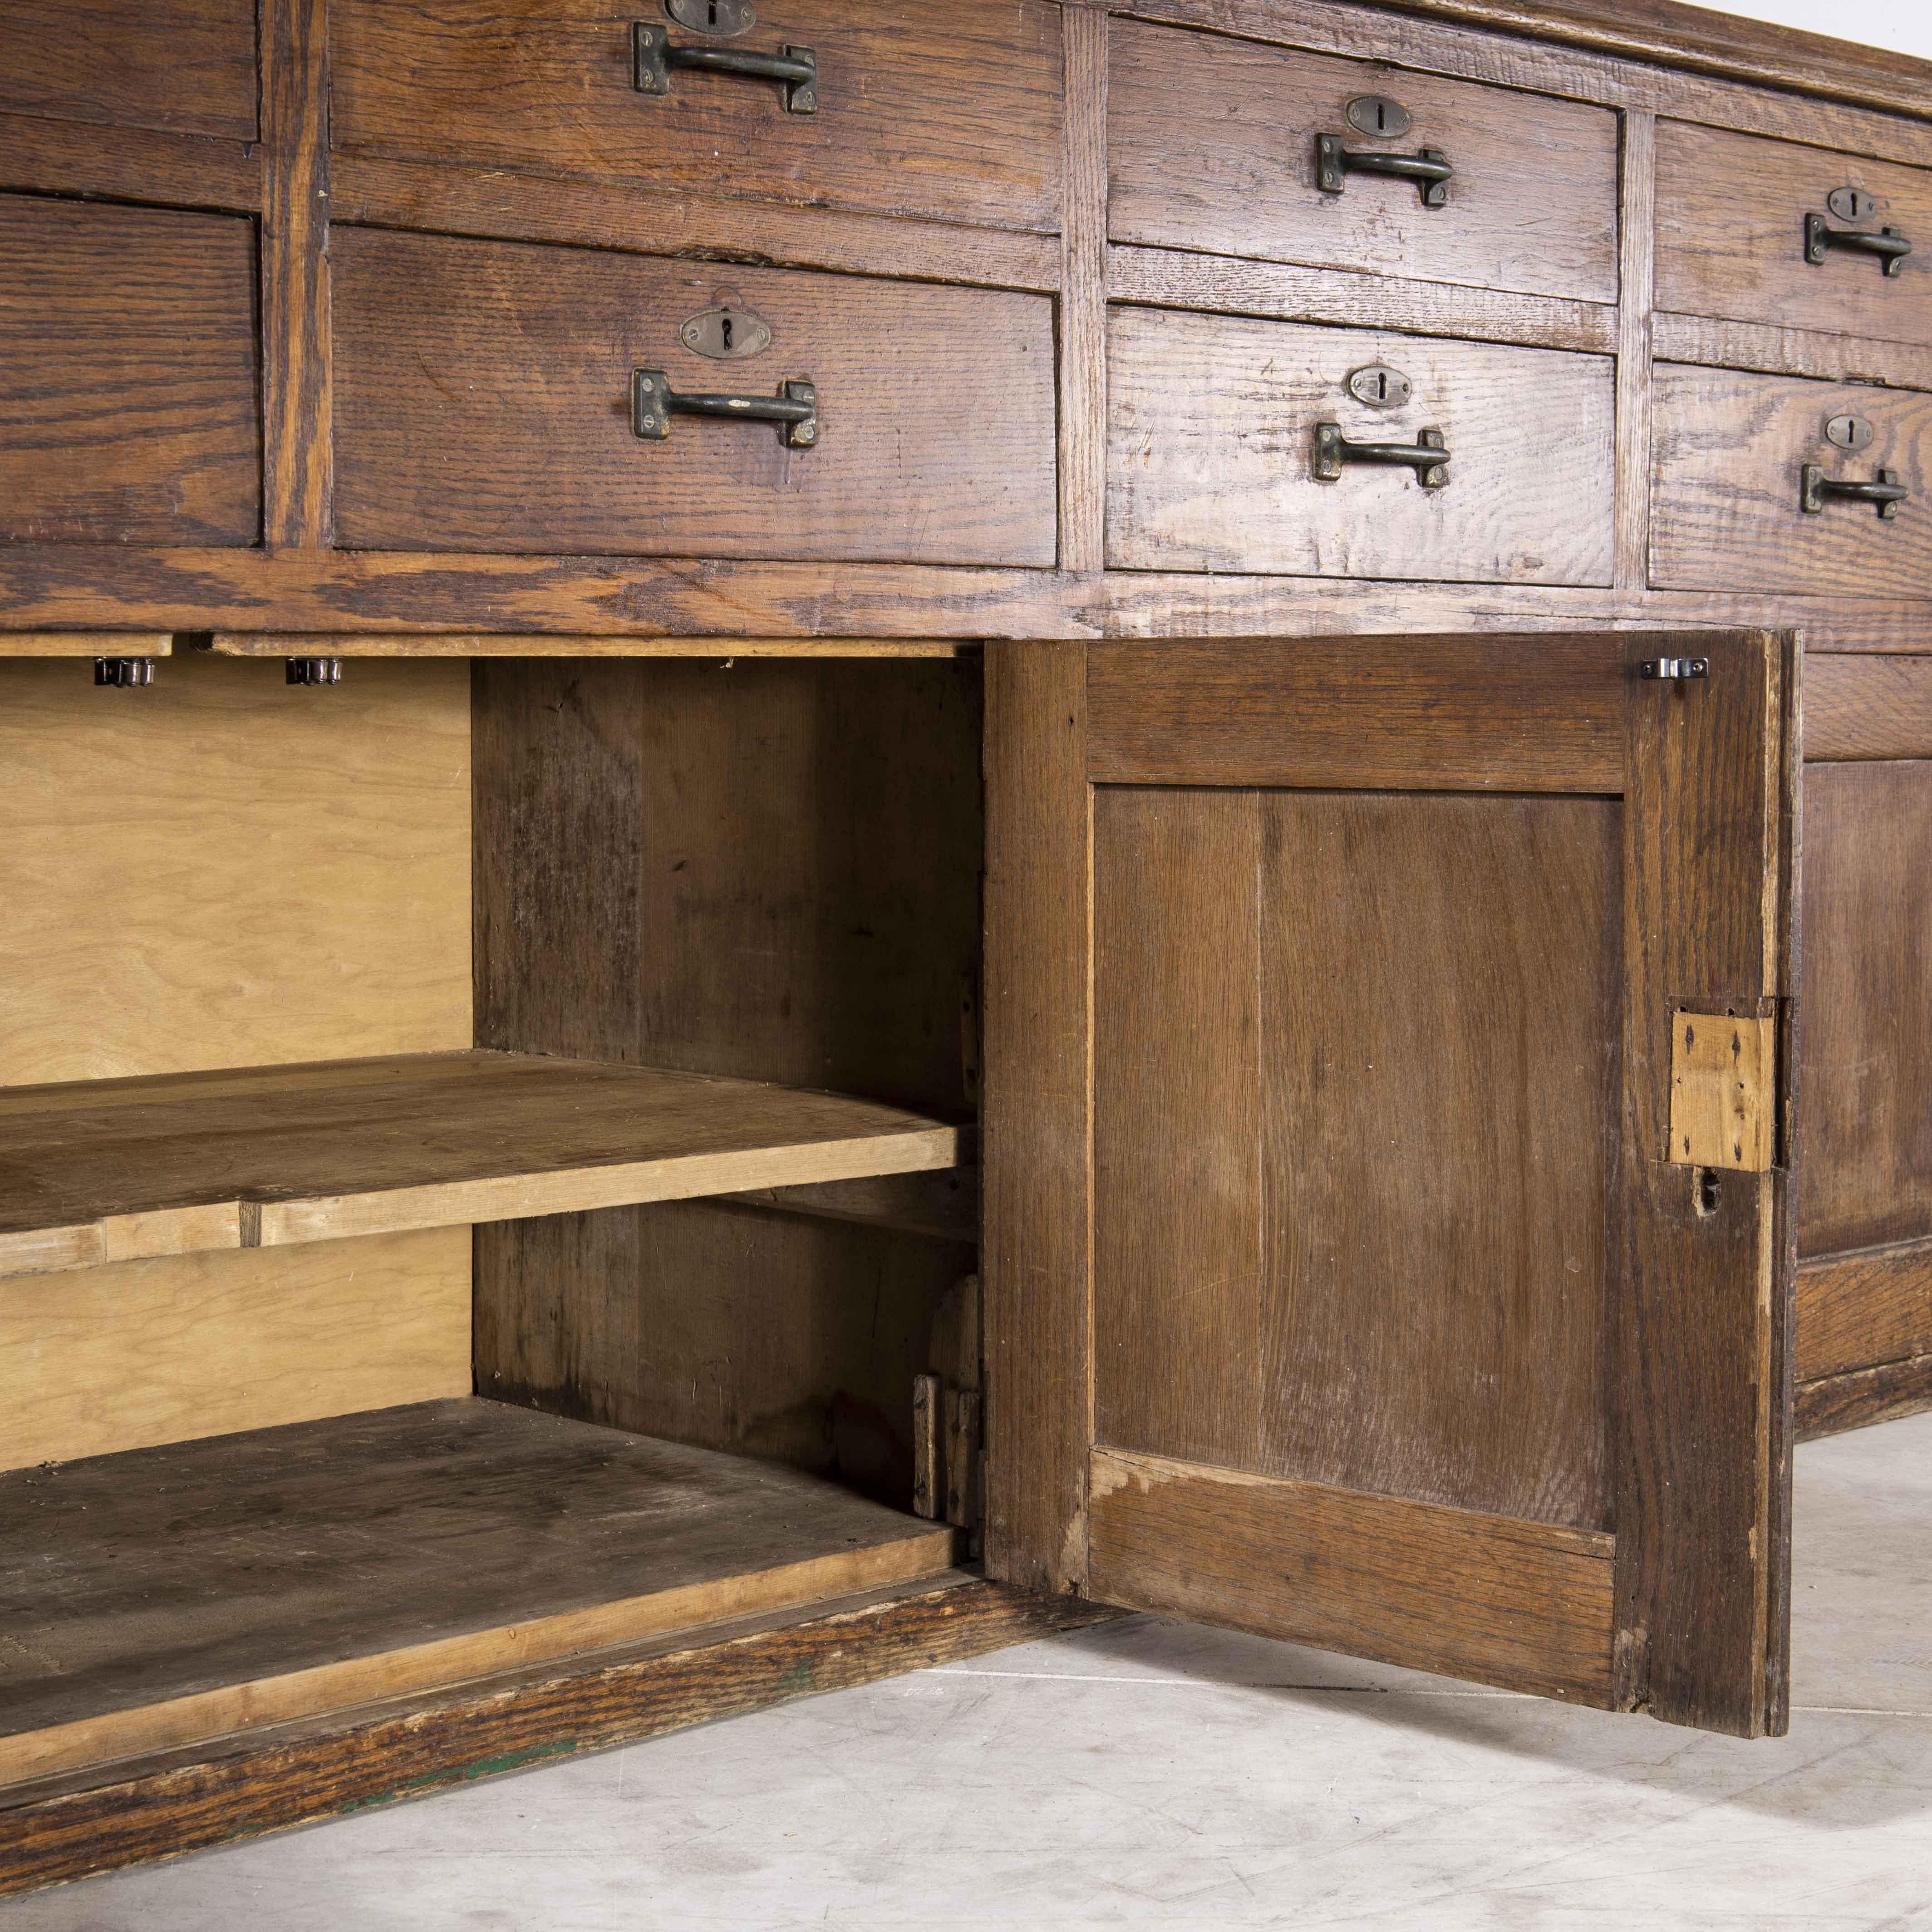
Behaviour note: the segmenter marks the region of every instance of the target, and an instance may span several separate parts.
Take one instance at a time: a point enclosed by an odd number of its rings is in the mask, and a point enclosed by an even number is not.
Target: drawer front
[[[660,0],[634,0],[628,10],[578,0],[506,8],[494,0],[340,0],[332,10],[334,142],[338,148],[383,156],[646,182],[656,189],[1055,231],[1059,224],[1060,52],[1058,9],[1031,0],[989,9],[917,0],[886,8],[832,0],[758,0],[754,22],[732,37],[699,33],[676,22]],[[778,56],[788,46],[810,48],[817,69],[814,112],[788,112],[786,86],[772,80],[672,67],[661,96],[637,90],[632,26],[643,22],[675,46],[730,55]]]
[[[252,0],[8,0],[0,9],[0,112],[22,112],[80,122],[248,140],[256,136],[256,20]]]
[[[1496,583],[1606,585],[1612,580],[1613,509],[1612,364],[1603,357],[1162,311],[1118,309],[1110,325],[1108,561],[1116,567]],[[1316,475],[1318,424],[1335,424],[1346,442],[1418,447],[1422,431],[1439,430],[1450,456],[1442,488],[1424,488],[1420,469],[1348,460],[1333,482]],[[1371,407],[1349,393],[1352,375],[1382,366],[1408,381],[1409,400],[1395,407]]]
[[[1917,344],[1932,344],[1932,172],[1666,121],[1657,128],[1656,304],[1659,310]],[[1882,238],[1885,227],[1896,229],[1913,249],[1886,273],[1886,260],[1842,239],[1827,244],[1816,261],[1807,255],[1808,218],[1816,216],[1835,236]]]
[[[1932,397],[1922,393],[1679,365],[1660,365],[1654,374],[1654,471],[1651,578],[1657,588],[1778,592],[1793,594],[1924,597],[1932,590],[1932,506],[1924,494],[1932,476]],[[1870,482],[1889,470],[1911,494],[1888,520],[1872,504],[1820,493],[1815,511],[1804,508],[1804,472],[1810,466],[1828,483]],[[1827,424],[1849,416],[1869,428],[1870,442],[1856,451],[1838,446],[1827,437]]]
[[[252,224],[244,220],[17,197],[0,199],[0,541],[241,546],[256,542],[261,520],[260,454]]]
[[[1116,21],[1112,30],[1108,106],[1112,239],[1605,302],[1617,299],[1617,122],[1609,110],[1530,94],[1158,26]],[[1318,178],[1318,140],[1326,134],[1352,154],[1413,158],[1425,149],[1444,158],[1453,171],[1437,206],[1424,206],[1423,186],[1412,180],[1348,170],[1336,191],[1324,191]],[[1391,98],[1411,122],[1400,136],[1363,133],[1348,118],[1352,100]]]
[[[348,548],[1051,565],[1056,546],[1052,304],[1043,297],[663,261],[591,251],[344,228],[333,236],[338,539]],[[782,426],[674,415],[662,440],[640,438],[634,424],[633,374],[639,368],[662,372],[673,391],[775,399],[786,384],[808,380],[816,390],[815,437],[809,447],[789,447]],[[740,346],[748,328],[770,330],[770,346],[748,357],[713,360],[684,346],[685,328],[722,308],[733,310]]]

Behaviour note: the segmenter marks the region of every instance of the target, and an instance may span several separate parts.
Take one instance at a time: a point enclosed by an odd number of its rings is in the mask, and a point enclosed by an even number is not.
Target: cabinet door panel
[[[1791,1270],[1784,1172],[1699,1168],[1672,1156],[1678,1033],[1774,1022],[1785,988],[1790,780],[1783,696],[1789,647],[1758,634],[1694,638],[1398,639],[989,646],[986,1282],[989,1377],[988,1563],[998,1575],[1747,1736],[1784,1726]],[[1708,677],[1642,675],[1664,652],[1707,658]],[[1540,678],[1550,722],[1514,699]]]

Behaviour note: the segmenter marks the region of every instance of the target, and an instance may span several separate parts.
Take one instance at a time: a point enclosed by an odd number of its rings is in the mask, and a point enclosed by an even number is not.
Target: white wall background
[[[1932,59],[1932,0],[1728,0],[1717,10]]]

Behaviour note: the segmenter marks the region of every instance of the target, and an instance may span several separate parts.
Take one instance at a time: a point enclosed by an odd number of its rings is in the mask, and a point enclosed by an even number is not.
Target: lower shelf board
[[[935,1575],[952,1562],[954,1533],[793,1471],[470,1398],[178,1444],[0,1475],[0,1787],[383,1699],[410,1695],[729,1618],[790,1609]]]

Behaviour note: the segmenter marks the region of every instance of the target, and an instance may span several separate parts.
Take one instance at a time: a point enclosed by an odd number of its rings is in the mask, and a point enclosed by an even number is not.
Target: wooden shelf
[[[846,1096],[655,1070],[496,1053],[468,1052],[16,1088],[0,1096],[0,1278],[149,1256],[300,1242],[949,1168],[960,1162],[964,1130],[932,1118]]]
[[[472,1399],[420,1405],[16,1472],[0,1477],[0,1617],[22,1640],[0,1656],[0,1785],[28,1780],[662,1635],[939,1574],[952,1560],[953,1534],[794,1471]]]

